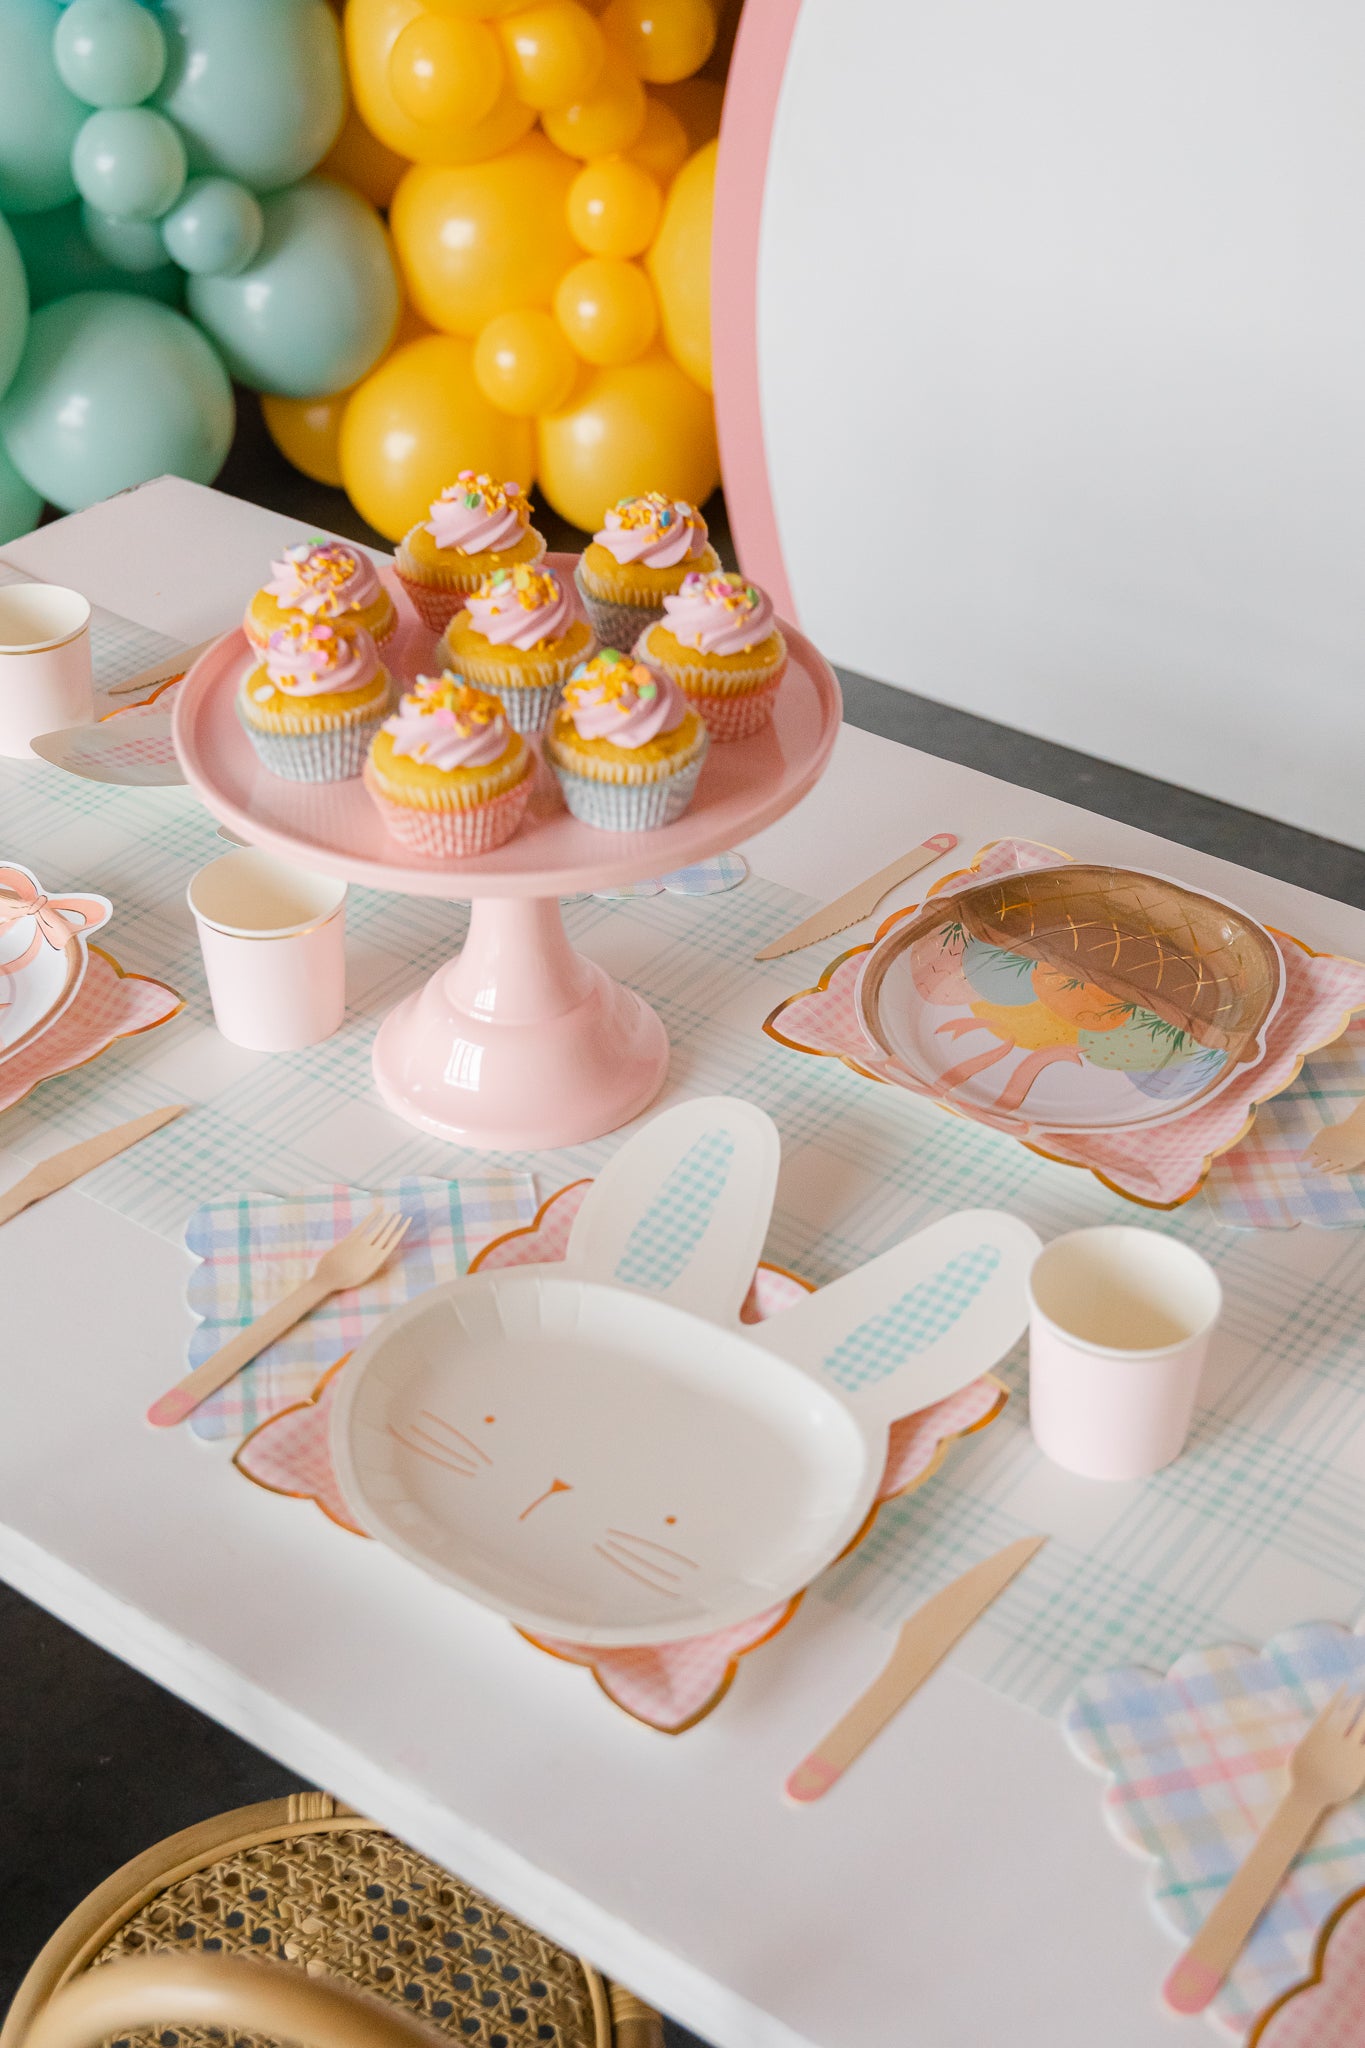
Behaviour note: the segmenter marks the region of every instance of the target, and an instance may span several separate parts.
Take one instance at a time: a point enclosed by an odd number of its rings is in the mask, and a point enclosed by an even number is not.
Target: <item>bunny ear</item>
[[[630,1139],[592,1186],[573,1224],[565,1263],[582,1277],[642,1290],[716,1321],[736,1321],[763,1247],[775,1191],[780,1149],[775,1125],[762,1111],[736,1098],[697,1098],[662,1114]]]
[[[49,905],[75,929],[89,935],[107,923],[111,917],[113,906],[109,900],[97,895],[55,896],[48,899]]]
[[[773,1350],[838,1391],[868,1429],[877,1429],[946,1397],[993,1367],[1021,1335],[1028,1318],[1026,1278],[1042,1244],[1030,1227],[1002,1212],[976,1209],[951,1216],[748,1332],[751,1340]]]

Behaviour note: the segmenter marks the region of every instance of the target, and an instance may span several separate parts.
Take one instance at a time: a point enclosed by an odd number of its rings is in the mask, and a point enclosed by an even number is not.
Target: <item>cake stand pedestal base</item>
[[[487,897],[473,900],[468,936],[461,952],[383,1020],[373,1048],[376,1087],[387,1106],[428,1132],[476,1150],[530,1151],[582,1143],[619,1127],[645,1108],[664,1084],[669,1050],[663,1024],[649,1005],[570,947],[557,898]]]

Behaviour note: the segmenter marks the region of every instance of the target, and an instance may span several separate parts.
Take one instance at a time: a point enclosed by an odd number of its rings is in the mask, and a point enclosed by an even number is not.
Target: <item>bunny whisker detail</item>
[[[608,1537],[618,1539],[624,1544],[632,1544],[646,1549],[659,1551],[663,1555],[694,1570],[700,1568],[696,1562],[685,1555],[662,1544],[634,1533],[614,1528],[608,1528],[606,1532]]]
[[[470,1437],[443,1418],[429,1411],[419,1411],[420,1418],[435,1425],[457,1439],[477,1458],[481,1459],[485,1464],[491,1465],[493,1461],[489,1454]]]
[[[624,1557],[642,1570],[650,1573],[664,1581],[678,1582],[681,1575],[650,1559],[641,1556],[621,1543],[609,1542],[603,1547],[615,1556]]]
[[[388,1433],[407,1450],[459,1476],[476,1477],[477,1468],[472,1464],[454,1464],[447,1456],[439,1455],[419,1441],[414,1442],[390,1424]]]
[[[624,1574],[645,1586],[654,1593],[675,1599],[680,1597],[676,1591],[652,1578],[645,1576],[643,1571],[634,1570],[600,1544],[594,1544],[592,1547],[595,1553]]]

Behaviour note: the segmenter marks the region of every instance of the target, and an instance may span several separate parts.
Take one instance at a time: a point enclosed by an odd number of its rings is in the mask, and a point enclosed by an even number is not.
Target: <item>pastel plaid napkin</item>
[[[726,892],[740,885],[750,872],[746,858],[735,852],[722,852],[707,859],[657,878],[650,878],[616,888],[606,888],[565,898],[564,902],[582,902],[593,898],[604,901],[654,897],[664,893],[686,897],[707,896]]]
[[[1341,1901],[1320,1938],[1311,1976],[1261,2016],[1248,2040],[1248,2048],[1365,2048],[1365,1891],[1359,1891]]]
[[[359,1342],[387,1312],[435,1283],[461,1275],[482,1245],[530,1222],[535,1212],[534,1182],[529,1174],[465,1174],[455,1181],[411,1177],[367,1191],[340,1183],[284,1199],[252,1193],[203,1205],[188,1221],[185,1244],[198,1262],[187,1285],[187,1303],[199,1321],[189,1343],[188,1366],[195,1367],[303,1280],[321,1255],[365,1218],[376,1202],[411,1219],[399,1251],[366,1287],[334,1295],[195,1411],[190,1426],[202,1438],[238,1437],[311,1394],[322,1371]]]
[[[1234,1149],[1214,1161],[1205,1185],[1205,1197],[1220,1222],[1238,1228],[1287,1229],[1302,1223],[1330,1229],[1365,1224],[1365,1171],[1349,1175],[1321,1173],[1305,1160],[1307,1147],[1320,1130],[1343,1121],[1365,1093],[1365,1017],[1360,1017],[1333,1043],[1312,1053],[1291,1087],[1259,1109],[1251,1130]]]
[[[1365,1689],[1365,1638],[1334,1625],[1310,1622],[1277,1636],[1260,1651],[1234,1645],[1202,1650],[1180,1658],[1165,1675],[1132,1666],[1088,1680],[1076,1691],[1062,1718],[1067,1740],[1084,1765],[1106,1776],[1105,1815],[1121,1844],[1155,1865],[1149,1880],[1151,1902],[1160,1923],[1183,1945],[1194,1934],[1242,1862],[1284,1789],[1284,1762],[1315,1715],[1342,1684],[1354,1693]],[[1318,1932],[1342,1894],[1365,1883],[1365,1799],[1364,1795],[1328,1816],[1258,1924],[1209,2013],[1223,2032],[1239,2038],[1260,2010],[1306,1972]]]

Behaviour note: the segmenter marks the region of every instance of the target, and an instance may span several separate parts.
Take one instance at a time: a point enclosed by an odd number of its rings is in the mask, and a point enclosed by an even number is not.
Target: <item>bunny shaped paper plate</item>
[[[776,1186],[780,1144],[770,1118],[742,1100],[704,1097],[664,1113],[625,1144],[582,1202],[562,1264],[508,1268],[439,1285],[387,1317],[342,1370],[332,1412],[331,1453],[343,1495],[358,1524],[430,1573],[533,1633],[590,1646],[660,1645],[736,1625],[801,1590],[847,1545],[870,1513],[895,1419],[946,1397],[994,1366],[1024,1330],[1026,1276],[1040,1242],[1023,1222],[983,1209],[953,1215],[760,1325],[740,1325],[740,1310],[762,1250]]]

